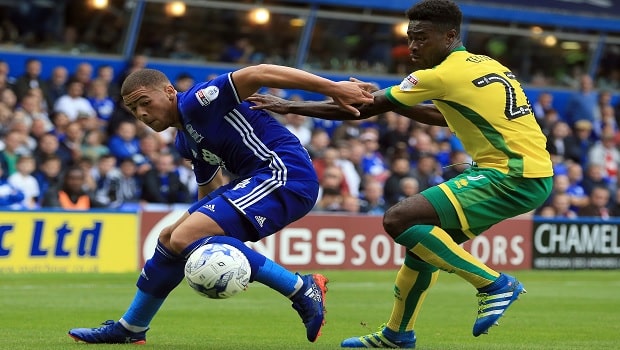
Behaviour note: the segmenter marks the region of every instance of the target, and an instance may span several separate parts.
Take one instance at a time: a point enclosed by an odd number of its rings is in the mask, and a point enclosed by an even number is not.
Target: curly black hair
[[[405,12],[410,21],[428,21],[446,30],[455,29],[459,34],[462,17],[462,12],[456,3],[450,0],[424,0],[414,5]]]

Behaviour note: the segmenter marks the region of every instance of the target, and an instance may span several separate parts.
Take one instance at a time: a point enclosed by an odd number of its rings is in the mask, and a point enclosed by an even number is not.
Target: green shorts
[[[536,178],[510,177],[494,169],[473,167],[468,169],[463,173],[437,186],[431,187],[421,193],[434,207],[441,221],[441,227],[449,233],[458,244],[475,237],[500,221],[528,212],[542,205],[549,195],[552,187],[552,177]]]

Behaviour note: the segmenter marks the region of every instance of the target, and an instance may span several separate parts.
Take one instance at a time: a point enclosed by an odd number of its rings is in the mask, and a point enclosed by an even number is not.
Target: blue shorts
[[[285,185],[265,186],[272,183],[266,180],[271,179],[271,174],[260,174],[249,178],[237,179],[213,192],[193,205],[188,210],[190,214],[196,211],[203,213],[213,219],[224,231],[227,235],[243,241],[250,241],[254,242],[273,234],[307,214],[315,205],[318,194],[318,182],[310,180],[297,181],[293,180],[286,181]]]

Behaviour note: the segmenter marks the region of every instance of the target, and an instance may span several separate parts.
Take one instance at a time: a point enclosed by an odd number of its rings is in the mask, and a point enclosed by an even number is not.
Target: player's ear
[[[172,101],[174,98],[177,92],[175,88],[170,84],[166,86],[165,91],[169,100]]]

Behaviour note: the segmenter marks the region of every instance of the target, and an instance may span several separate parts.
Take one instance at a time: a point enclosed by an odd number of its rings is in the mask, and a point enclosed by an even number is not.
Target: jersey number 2
[[[526,105],[517,106],[517,100],[514,87],[508,79],[516,80],[515,75],[511,72],[505,72],[505,77],[496,73],[491,73],[478,78],[472,81],[475,86],[481,88],[494,83],[498,83],[503,85],[506,93],[506,104],[504,112],[507,119],[512,120],[532,113],[529,101],[526,96]]]

